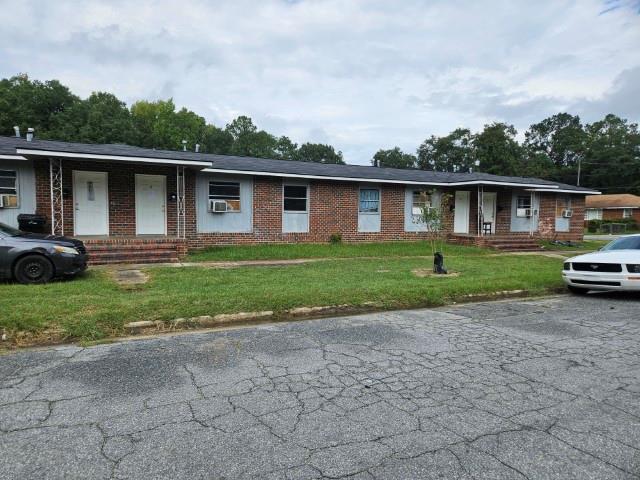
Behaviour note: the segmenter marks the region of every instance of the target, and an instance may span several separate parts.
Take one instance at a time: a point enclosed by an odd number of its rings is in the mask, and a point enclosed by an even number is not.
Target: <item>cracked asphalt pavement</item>
[[[373,479],[626,479],[640,476],[640,303],[631,297],[602,296],[567,296],[453,306],[437,309],[391,312],[159,337],[84,348],[73,346],[21,352],[0,357],[0,478],[13,479],[187,479],[305,479],[328,478]]]

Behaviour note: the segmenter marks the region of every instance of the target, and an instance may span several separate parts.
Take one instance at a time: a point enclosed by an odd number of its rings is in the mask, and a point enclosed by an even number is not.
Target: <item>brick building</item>
[[[424,239],[431,235],[419,215],[425,206],[444,210],[443,231],[450,241],[468,244],[520,247],[527,248],[535,238],[553,238],[577,240],[582,239],[585,195],[599,193],[584,188],[531,178],[498,176],[480,173],[451,173],[237,157],[181,151],[163,151],[120,145],[91,145],[0,136],[0,222],[16,225],[18,213],[39,214],[46,218],[48,232],[82,238],[91,252],[105,260],[153,261],[184,254],[189,249],[212,245],[278,242],[327,242],[332,234],[339,234],[344,242],[356,242]]]
[[[633,219],[638,224],[640,224],[640,196],[629,194],[609,194],[607,195],[590,195],[586,197],[585,204],[585,221],[594,220],[608,220],[612,221]]]

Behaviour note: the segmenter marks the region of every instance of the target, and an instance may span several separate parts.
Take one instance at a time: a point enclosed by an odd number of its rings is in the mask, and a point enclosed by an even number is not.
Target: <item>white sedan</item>
[[[572,293],[583,294],[591,290],[607,291],[611,290],[640,291],[640,234],[621,237],[611,242],[598,251],[567,259],[564,264],[562,275],[567,287]]]

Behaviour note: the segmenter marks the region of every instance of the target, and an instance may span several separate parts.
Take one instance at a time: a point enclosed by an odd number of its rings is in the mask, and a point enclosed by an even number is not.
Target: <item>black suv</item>
[[[85,245],[78,240],[60,236],[23,232],[0,222],[0,279],[15,279],[21,283],[46,283],[55,277],[70,276],[80,273],[87,268],[87,257]]]

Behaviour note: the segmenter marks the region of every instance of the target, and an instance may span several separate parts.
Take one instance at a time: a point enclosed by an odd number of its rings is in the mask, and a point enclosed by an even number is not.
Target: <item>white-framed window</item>
[[[531,199],[531,195],[520,195],[517,197],[516,208],[516,217],[530,217],[532,208]]]
[[[378,214],[380,206],[380,190],[371,188],[364,188],[360,189],[359,198],[359,213],[372,214]]]
[[[290,212],[299,213],[308,211],[308,187],[305,185],[285,185],[283,187],[283,208],[284,212]]]
[[[412,193],[412,198],[411,215],[413,223],[423,223],[423,210],[426,208],[432,208],[432,200],[431,195],[428,191],[413,190]]]
[[[18,186],[17,171],[13,170],[0,170],[0,207],[7,208],[19,208],[18,195]]]
[[[227,205],[227,212],[241,212],[240,183],[238,182],[210,181],[209,184],[209,200],[225,201]]]
[[[623,211],[623,219],[633,218],[633,209],[631,208],[624,208]]]
[[[586,209],[585,214],[585,219],[588,220],[602,220],[603,209],[591,208],[590,209]]]

